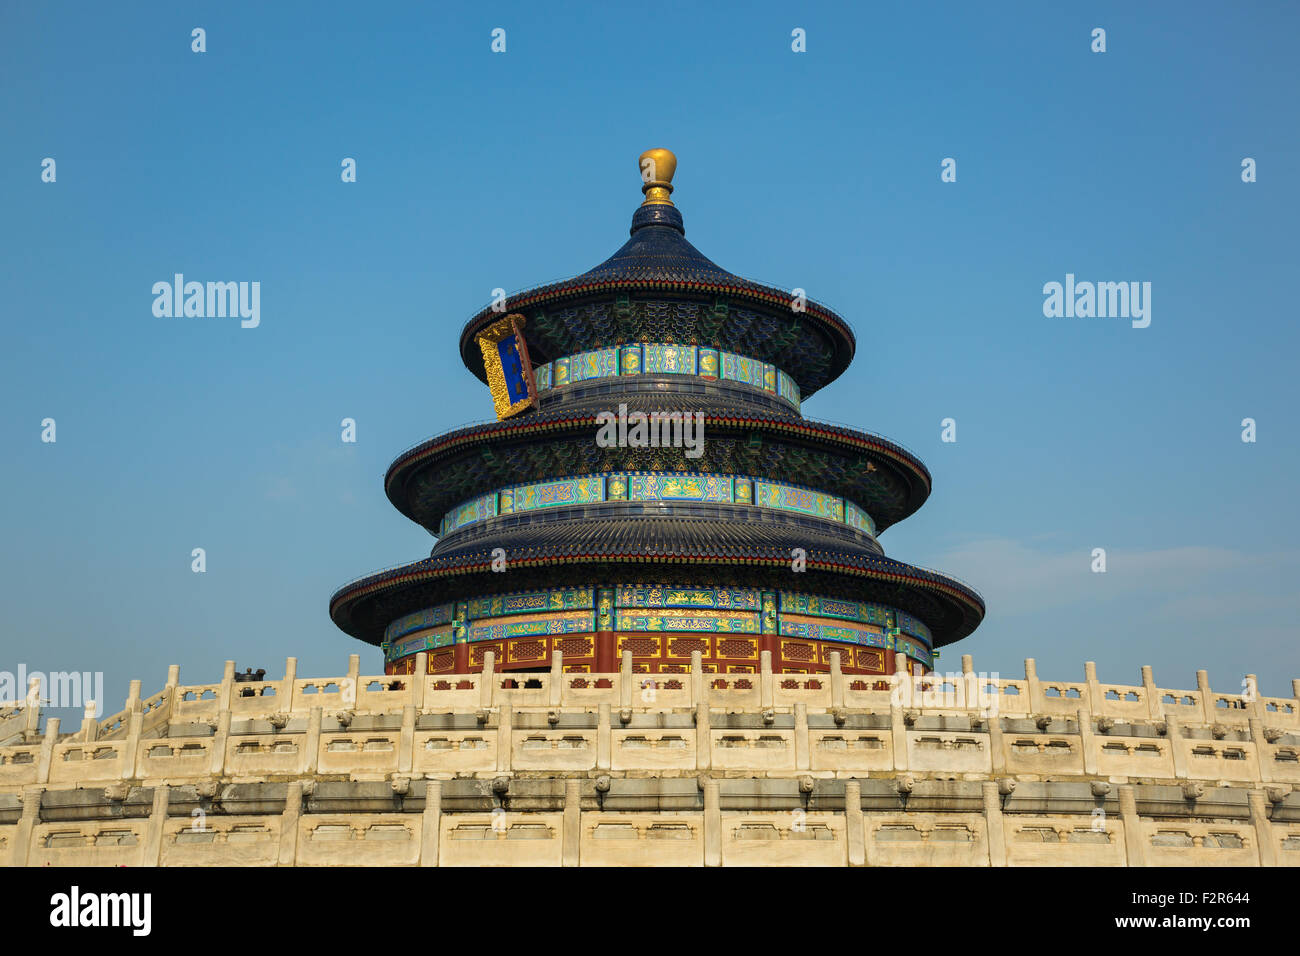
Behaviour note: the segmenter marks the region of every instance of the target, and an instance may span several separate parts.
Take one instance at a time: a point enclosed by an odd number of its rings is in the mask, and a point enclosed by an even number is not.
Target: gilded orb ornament
[[[673,205],[670,196],[673,190],[671,181],[676,171],[677,157],[670,151],[661,147],[644,151],[638,158],[643,182],[642,190],[645,197],[642,205],[659,204]]]

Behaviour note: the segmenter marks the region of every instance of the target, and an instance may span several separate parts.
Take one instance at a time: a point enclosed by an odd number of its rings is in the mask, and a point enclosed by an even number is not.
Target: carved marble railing
[[[179,685],[179,668],[171,667],[164,690],[143,700],[135,680],[123,710],[98,721],[88,712],[78,731],[62,735],[54,718],[39,733],[34,704],[21,714],[21,730],[0,747],[0,788],[159,779],[253,778],[324,773],[363,776],[549,771],[564,773],[742,770],[772,774],[922,773],[1036,779],[1065,774],[1091,778],[1293,786],[1300,783],[1300,721],[1297,698],[1259,697],[1249,676],[1242,694],[1216,694],[1201,671],[1194,691],[1158,688],[1148,667],[1139,686],[1101,684],[1090,662],[1082,682],[1043,682],[1029,659],[1023,680],[978,676],[966,656],[961,674],[914,679],[901,672],[887,679],[842,674],[836,657],[828,674],[773,675],[766,652],[757,675],[708,674],[698,666],[681,675],[633,673],[630,653],[615,674],[567,674],[557,652],[549,674],[497,673],[490,653],[483,673],[439,676],[361,676],[357,654],[341,678],[301,679],[291,658],[282,681],[237,682],[232,661],[219,684]]]
[[[233,721],[309,714],[313,709],[360,714],[400,713],[406,706],[433,713],[505,706],[517,708],[576,708],[598,706],[668,710],[706,705],[714,709],[787,709],[801,703],[812,713],[847,707],[885,713],[900,694],[897,675],[842,675],[837,661],[826,674],[772,674],[770,655],[764,653],[759,674],[704,674],[698,667],[681,674],[634,674],[627,654],[620,671],[606,674],[566,673],[558,651],[547,674],[497,673],[490,653],[483,673],[448,675],[361,675],[358,655],[352,655],[348,672],[340,677],[300,679],[296,675],[296,659],[289,658],[284,679],[246,683],[234,680],[234,662],[227,662],[224,679],[218,684],[179,685],[179,668],[172,667],[165,690],[141,701],[136,681],[123,710],[94,722],[89,716],[76,733],[84,739],[114,739],[127,736],[133,716],[143,716],[141,731],[146,737],[164,726],[217,721],[227,712]],[[995,712],[1002,717],[1078,716],[1079,712],[1119,722],[1176,720],[1181,723],[1248,728],[1252,719],[1282,730],[1300,730],[1300,680],[1292,681],[1294,696],[1285,698],[1258,696],[1254,674],[1245,676],[1243,693],[1215,693],[1209,686],[1206,671],[1198,671],[1195,690],[1158,688],[1149,667],[1143,667],[1141,685],[1099,683],[1093,663],[1085,663],[1085,681],[1040,681],[1033,658],[1026,661],[1024,679],[988,678],[974,674],[970,656],[965,656],[961,677],[939,675],[918,679],[900,678],[912,685],[910,708],[937,713]],[[19,707],[7,719],[23,730],[36,730],[33,709]],[[12,728],[1,743],[11,743],[17,734]]]
[[[828,674],[773,675],[766,653],[757,674],[704,674],[698,657],[686,674],[635,674],[629,654],[617,673],[568,674],[558,653],[548,674],[499,673],[490,654],[483,673],[445,676],[362,676],[357,655],[340,678],[301,679],[291,658],[281,680],[241,682],[229,661],[219,684],[181,685],[174,666],[162,691],[145,699],[136,680],[121,711],[63,734],[55,717],[40,721],[39,689],[0,721],[0,861],[18,865],[647,864],[712,865],[1300,865],[1300,724],[1296,698],[1259,697],[1249,676],[1240,694],[1215,693],[1201,671],[1194,690],[1161,689],[1145,667],[1140,685],[1100,684],[1090,663],[1082,681],[1041,681],[1030,659],[1023,678],[995,679],[976,674],[968,656],[959,674],[922,678],[843,675],[835,658]]]

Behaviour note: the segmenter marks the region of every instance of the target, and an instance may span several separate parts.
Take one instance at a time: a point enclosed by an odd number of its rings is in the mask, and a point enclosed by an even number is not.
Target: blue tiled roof
[[[694,282],[749,287],[754,284],[719,267],[696,249],[685,237],[682,215],[675,207],[664,205],[639,206],[633,217],[629,240],[609,258],[594,268],[570,281],[574,285],[602,282],[645,281],[690,283]]]

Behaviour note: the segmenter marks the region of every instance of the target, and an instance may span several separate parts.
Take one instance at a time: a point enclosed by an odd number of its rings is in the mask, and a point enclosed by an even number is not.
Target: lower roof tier
[[[984,600],[971,588],[947,576],[899,562],[835,536],[807,528],[723,520],[640,517],[587,523],[551,522],[465,542],[465,546],[436,551],[432,557],[360,579],[339,590],[330,600],[330,616],[344,632],[378,646],[392,623],[423,608],[505,592],[560,587],[611,587],[643,581],[690,581],[700,586],[805,592],[886,605],[916,617],[928,627],[936,648],[970,635],[984,617]]]

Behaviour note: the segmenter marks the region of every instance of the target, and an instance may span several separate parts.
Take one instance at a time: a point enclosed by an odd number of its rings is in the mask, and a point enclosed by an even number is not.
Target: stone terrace
[[[0,711],[0,861],[13,865],[1189,865],[1300,865],[1300,679],[1291,699],[1215,693],[1202,670],[1193,690],[1159,688],[1147,667],[1138,686],[1100,683],[1090,662],[1081,682],[1040,680],[1030,659],[1023,679],[984,679],[963,657],[964,680],[927,679],[917,694],[905,674],[895,684],[841,674],[837,657],[829,675],[774,675],[766,652],[759,675],[685,674],[636,674],[627,655],[619,673],[565,673],[558,653],[548,674],[500,674],[489,660],[482,675],[361,676],[355,654],[344,677],[302,679],[290,657],[283,680],[240,682],[230,661],[219,684],[184,686],[174,666],[162,691],[142,700],[137,680],[122,711],[65,735],[54,718],[42,719],[37,688],[23,704]]]

